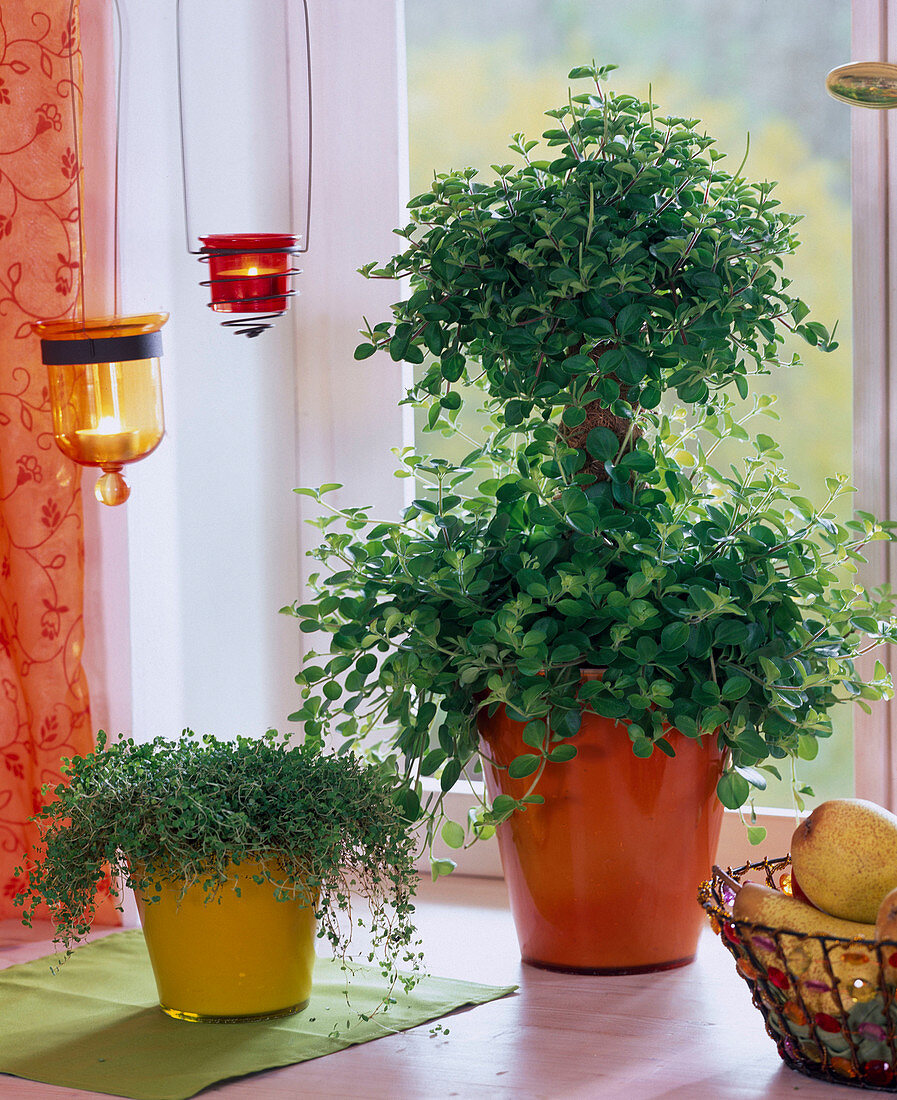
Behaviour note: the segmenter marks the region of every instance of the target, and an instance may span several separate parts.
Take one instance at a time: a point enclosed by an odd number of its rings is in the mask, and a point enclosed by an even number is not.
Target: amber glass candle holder
[[[162,351],[161,328],[168,318],[167,312],[127,317],[41,322],[33,326],[41,340],[42,358],[48,369],[55,441],[64,454],[81,465],[98,467],[104,470],[95,487],[96,498],[106,505],[122,504],[131,493],[121,472],[123,466],[147,456],[158,446],[164,433],[160,361]]]
[[[280,313],[285,311],[292,294],[292,275],[298,273],[290,264],[299,239],[289,234],[219,234],[201,237],[202,251],[208,258],[210,278],[206,285],[210,287],[212,309],[217,312],[236,313]]]

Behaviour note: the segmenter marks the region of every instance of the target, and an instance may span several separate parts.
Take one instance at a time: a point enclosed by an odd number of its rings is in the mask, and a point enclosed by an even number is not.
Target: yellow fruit
[[[822,803],[796,829],[792,838],[792,867],[803,891],[814,906],[837,918],[865,923],[875,922],[883,897],[897,886],[897,815],[871,802],[858,799],[837,799]]]
[[[897,887],[886,895],[880,905],[876,920],[876,938],[882,940],[897,941]]]
[[[807,1011],[813,1014],[821,1012],[836,1017],[878,992],[878,967],[874,949],[858,943],[823,943],[817,936],[872,940],[875,936],[875,925],[835,918],[802,901],[759,884],[747,883],[737,892],[733,907],[733,919],[770,927],[773,933],[743,928],[742,932],[755,959],[762,964],[768,979],[792,1000],[798,994]]]
[[[736,895],[733,907],[733,917],[737,920],[744,920],[778,929],[784,929],[795,932],[819,934],[847,938],[861,937],[871,939],[875,936],[875,926],[870,923],[864,923],[836,918],[796,898],[756,883],[745,883]]]

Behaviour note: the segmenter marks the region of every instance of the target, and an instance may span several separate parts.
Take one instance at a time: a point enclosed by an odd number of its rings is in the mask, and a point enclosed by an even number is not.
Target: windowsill
[[[757,824],[767,828],[767,836],[760,845],[753,846],[748,842],[746,830],[738,813],[734,811],[725,811],[719,845],[715,862],[724,867],[737,867],[749,862],[755,862],[765,857],[776,858],[790,853],[790,841],[797,822],[793,811],[781,809],[757,810]],[[434,853],[438,858],[455,860],[457,867],[456,874],[502,878],[502,872],[497,842],[494,838],[487,841],[477,841],[468,848],[459,850],[450,849],[440,838],[434,847]],[[468,812],[477,802],[477,790],[482,791],[482,783],[471,784],[461,781],[445,798],[446,813],[452,820],[466,825]],[[418,858],[417,868],[423,873],[429,873],[429,857],[423,851]],[[425,792],[438,792],[438,781],[426,777],[422,782]]]
[[[430,973],[494,984],[519,984],[518,993],[443,1020],[444,1032],[431,1034],[432,1023],[305,1063],[244,1078],[209,1090],[209,1095],[280,1100],[302,1095],[349,1100],[433,1100],[440,1097],[567,1097],[654,1100],[662,1097],[779,1100],[797,1095],[808,1100],[844,1100],[856,1091],[806,1078],[784,1066],[724,946],[707,929],[693,965],[657,974],[615,977],[566,975],[521,965],[502,881],[457,876],[434,883],[421,880],[418,919]],[[29,931],[13,921],[0,922],[0,967],[48,954],[48,925]],[[95,1094],[0,1076],[0,1095],[11,1100],[78,1100]]]

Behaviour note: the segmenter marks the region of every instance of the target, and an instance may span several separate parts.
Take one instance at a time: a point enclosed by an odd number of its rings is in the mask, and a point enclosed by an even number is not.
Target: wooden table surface
[[[431,973],[495,984],[520,984],[518,994],[444,1018],[445,1034],[427,1024],[319,1059],[255,1075],[205,1090],[200,1096],[242,1100],[293,1100],[297,1097],[381,1100],[441,1100],[448,1097],[603,1098],[610,1100],[650,1100],[654,1098],[766,1100],[784,1098],[840,1100],[865,1094],[859,1090],[810,1079],[787,1068],[780,1060],[729,954],[707,929],[696,962],[678,970],[652,975],[603,977],[563,975],[526,966],[520,962],[504,886],[500,880],[456,877],[433,884],[423,879],[419,893],[418,920]],[[50,952],[48,925],[28,930],[10,920],[0,923],[0,968]],[[72,1100],[98,1094],[40,1084],[0,1075],[1,1100]]]

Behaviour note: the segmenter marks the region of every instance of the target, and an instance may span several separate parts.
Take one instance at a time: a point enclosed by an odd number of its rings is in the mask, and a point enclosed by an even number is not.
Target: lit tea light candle
[[[140,432],[136,430],[126,430],[115,417],[103,416],[94,428],[75,430],[72,444],[79,456],[78,461],[86,464],[95,465],[117,464],[131,461],[140,455]]]
[[[286,311],[291,285],[291,249],[296,247],[297,237],[283,234],[236,234],[207,236],[200,238],[209,257],[211,306],[214,311],[231,313],[280,312]]]

